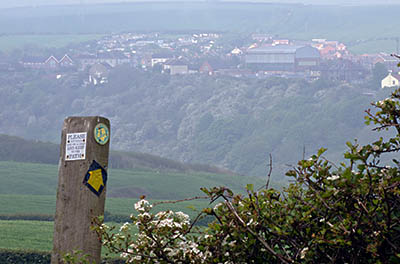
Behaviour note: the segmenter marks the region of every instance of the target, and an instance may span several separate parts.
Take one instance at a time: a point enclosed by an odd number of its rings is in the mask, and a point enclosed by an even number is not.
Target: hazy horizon
[[[398,0],[283,0],[285,1],[277,0],[154,0],[153,2],[221,2],[237,2],[270,3],[279,3],[283,4],[286,3],[291,4],[320,5],[346,5],[344,6],[353,5],[398,5],[400,4]],[[114,3],[129,3],[140,2],[147,3],[151,1],[139,0],[73,0],[15,0],[11,2],[0,2],[0,8],[30,7],[33,7],[49,5],[64,5],[87,4]]]

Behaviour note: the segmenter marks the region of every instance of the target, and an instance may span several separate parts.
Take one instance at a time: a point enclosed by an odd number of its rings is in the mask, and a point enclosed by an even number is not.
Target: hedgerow
[[[49,264],[51,261],[51,253],[43,251],[25,250],[1,249],[0,250],[0,263],[15,264]],[[126,262],[118,258],[106,258],[102,260],[102,264],[121,264]]]
[[[135,206],[138,215],[131,215],[131,223],[125,223],[116,233],[99,218],[94,228],[106,247],[112,252],[118,253],[130,263],[324,263],[400,263],[400,164],[395,155],[400,151],[400,91],[398,88],[389,98],[372,104],[377,111],[367,110],[366,124],[376,124],[375,131],[394,130],[394,136],[388,139],[382,138],[365,146],[356,142],[347,142],[348,149],[344,154],[344,161],[336,165],[323,157],[326,150],[322,148],[308,159],[300,160],[297,165],[285,174],[293,180],[282,192],[269,187],[268,183],[257,190],[248,184],[246,195],[236,194],[226,187],[216,187],[209,189],[202,189],[211,203],[217,201],[217,206],[204,209],[198,217],[192,221],[184,213],[170,211],[151,213],[152,205],[145,200],[140,200]],[[206,216],[212,216],[215,220],[206,228],[195,227],[195,223]],[[131,230],[134,225],[139,230],[136,236]]]

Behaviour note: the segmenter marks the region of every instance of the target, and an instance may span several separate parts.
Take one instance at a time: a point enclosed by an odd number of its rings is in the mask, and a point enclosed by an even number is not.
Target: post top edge
[[[100,123],[100,119],[102,121],[110,122],[108,118],[101,116],[69,116],[65,118],[64,121],[70,121],[75,119],[86,120],[84,119],[89,120],[98,120]]]

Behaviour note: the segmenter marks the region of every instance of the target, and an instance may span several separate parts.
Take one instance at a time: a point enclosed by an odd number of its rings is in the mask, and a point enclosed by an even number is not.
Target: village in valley
[[[345,44],[339,41],[319,38],[304,41],[282,38],[273,35],[260,33],[252,34],[245,39],[237,40],[225,37],[223,33],[196,33],[173,35],[157,33],[124,33],[105,36],[98,40],[80,44],[66,50],[64,55],[48,54],[32,55],[27,52],[14,64],[3,63],[0,67],[14,71],[16,67],[22,70],[42,70],[57,79],[61,79],[66,76],[83,72],[87,75],[81,86],[100,85],[108,82],[108,73],[119,66],[126,66],[147,71],[152,71],[172,75],[194,74],[221,75],[242,78],[266,78],[272,76],[290,78],[301,78],[307,80],[315,80],[322,77],[332,80],[350,83],[363,81],[370,74],[378,62],[387,69],[388,75],[382,82],[382,87],[391,87],[399,85],[400,77],[397,73],[397,59],[387,53],[367,54],[358,55],[351,52]]]

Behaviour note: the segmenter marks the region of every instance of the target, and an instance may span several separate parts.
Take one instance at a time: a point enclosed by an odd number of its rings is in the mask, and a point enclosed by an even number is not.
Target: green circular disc
[[[100,124],[97,124],[94,130],[94,137],[97,143],[101,145],[105,145],[108,142],[109,138],[109,131],[108,127],[104,124],[102,123],[98,123]]]

